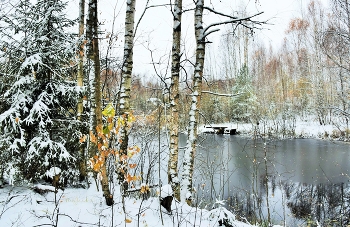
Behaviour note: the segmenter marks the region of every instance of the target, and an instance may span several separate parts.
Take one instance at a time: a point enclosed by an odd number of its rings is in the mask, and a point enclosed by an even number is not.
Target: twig
[[[230,97],[234,97],[239,95],[243,93],[233,94],[227,94],[217,93],[209,91],[202,91],[202,93],[213,94],[211,95],[221,96]]]
[[[92,223],[82,222],[75,220],[70,216],[66,214],[59,214],[57,215],[64,216],[70,218],[71,221],[78,224],[84,224],[88,225],[101,226],[97,224],[99,223]]]

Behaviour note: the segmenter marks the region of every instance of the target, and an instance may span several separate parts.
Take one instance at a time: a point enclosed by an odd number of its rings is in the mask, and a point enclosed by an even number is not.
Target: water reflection
[[[289,226],[306,225],[312,226],[318,223],[322,226],[345,226],[349,225],[350,209],[350,187],[349,183],[350,169],[350,149],[348,144],[309,139],[303,139],[276,141],[259,139],[255,140],[235,136],[219,135],[209,135],[205,134],[201,137],[196,156],[195,183],[197,187],[197,203],[202,206],[210,204],[217,199],[226,199],[228,207],[232,209],[239,217],[245,218],[254,224],[260,222],[280,224]]]

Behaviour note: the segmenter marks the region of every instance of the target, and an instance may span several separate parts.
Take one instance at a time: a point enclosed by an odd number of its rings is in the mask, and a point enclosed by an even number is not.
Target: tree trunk
[[[87,23],[87,31],[86,29],[88,43],[87,47],[87,51],[89,66],[90,74],[89,72],[90,95],[91,108],[90,119],[90,129],[93,134],[97,135],[96,131],[96,127],[102,125],[102,96],[101,91],[100,68],[99,50],[98,41],[98,29],[97,22],[98,24],[97,13],[97,0],[89,0],[88,14]],[[106,165],[104,164],[101,169],[101,175],[102,179],[101,181],[103,193],[105,197],[107,206],[113,205],[113,195],[110,193],[108,180],[107,176]],[[89,156],[92,157],[98,153],[97,144],[90,142],[89,151]]]
[[[129,132],[128,123],[128,118],[130,114],[130,98],[131,84],[131,80],[133,65],[133,53],[134,31],[134,26],[135,8],[136,0],[127,0],[126,14],[125,23],[125,35],[124,54],[122,72],[122,77],[119,103],[120,115],[124,119],[123,123],[121,127],[121,135],[120,156],[127,155],[128,143],[128,136]],[[118,176],[120,184],[125,186],[125,176],[127,172],[125,160],[124,161],[120,161],[120,165],[118,169]]]
[[[179,81],[180,69],[181,47],[181,24],[182,4],[182,0],[175,0],[175,3],[173,11],[173,35],[172,58],[171,78],[170,97],[171,114],[170,131],[170,149],[168,168],[168,180],[171,185],[176,199],[180,200],[180,188],[178,174],[178,143],[179,139],[178,135],[179,121],[179,113],[178,109],[179,99]]]
[[[194,158],[196,149],[197,135],[197,128],[201,96],[202,88],[202,79],[204,66],[205,48],[205,39],[203,26],[202,20],[203,14],[204,0],[197,0],[196,4],[195,13],[195,21],[194,25],[195,29],[196,45],[196,60],[194,70],[193,88],[191,96],[191,105],[189,113],[188,137],[186,146],[185,151],[183,163],[183,171],[181,185],[181,201],[185,201],[189,204],[191,204],[192,188],[192,178],[193,174]]]
[[[83,80],[84,74],[83,70],[84,52],[84,46],[83,42],[82,37],[84,34],[85,9],[85,0],[80,0],[79,5],[79,31],[78,54],[78,63],[77,82],[77,86],[81,88],[83,87]],[[85,150],[83,146],[81,145],[79,149],[80,157],[79,165],[80,175],[80,181],[81,181],[85,180],[87,175],[86,170],[86,159]],[[81,116],[83,113],[83,101],[82,97],[80,97],[78,102],[77,109],[77,120],[81,121]]]

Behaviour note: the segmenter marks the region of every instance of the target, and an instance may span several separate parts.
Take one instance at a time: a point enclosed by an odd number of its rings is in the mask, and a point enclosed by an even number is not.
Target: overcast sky
[[[171,50],[172,32],[172,16],[168,7],[162,7],[152,8],[148,10],[140,23],[136,38],[134,53],[134,73],[141,74],[155,74],[151,61],[151,51],[154,56],[154,61],[161,64],[156,65],[160,73],[164,74],[166,71],[167,60]],[[265,12],[255,19],[264,21],[268,20],[269,24],[264,26],[263,30],[257,32],[261,40],[266,44],[270,43],[277,48],[284,38],[286,29],[290,19],[294,17],[300,17],[302,11],[309,2],[309,0],[206,0],[205,4],[213,8],[218,11],[228,14],[245,9],[248,15],[254,14],[258,12]],[[121,57],[124,39],[123,34],[124,30],[125,0],[99,0],[99,20],[105,25],[101,28],[107,32],[111,32],[113,20],[115,16],[114,27],[114,33],[119,34],[113,50],[112,54]],[[193,48],[195,41],[193,35],[194,31],[193,26],[193,11],[188,11],[183,16],[183,42],[186,47],[186,54],[193,55]],[[206,14],[204,18],[204,23],[208,24],[219,21],[226,20],[216,15],[210,15]],[[146,0],[137,0],[136,22],[138,21],[143,11]],[[219,46],[221,31],[209,36],[214,46]],[[78,0],[71,0],[69,10],[72,15],[76,15],[78,7]],[[156,5],[169,3],[169,0],[150,0],[150,5]],[[183,0],[183,8],[193,8],[193,0]],[[102,55],[104,54],[106,41],[101,40],[101,45]],[[328,0],[320,0],[324,6],[328,6]]]

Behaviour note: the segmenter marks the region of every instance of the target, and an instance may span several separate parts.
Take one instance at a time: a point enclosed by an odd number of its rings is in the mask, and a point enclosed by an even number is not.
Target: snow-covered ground
[[[198,209],[173,200],[171,208],[173,213],[169,213],[162,207],[160,207],[159,198],[155,196],[143,201],[135,196],[130,196],[125,199],[125,213],[123,207],[119,191],[119,188],[115,188],[115,205],[111,207],[106,206],[101,192],[97,191],[95,186],[88,189],[76,188],[68,188],[63,191],[61,190],[55,195],[51,186],[36,185],[35,187],[47,192],[40,194],[32,189],[34,188],[6,186],[0,189],[0,226],[4,227],[13,226],[58,226],[62,227],[77,226],[85,227],[106,226],[129,226],[127,227],[140,226],[144,227],[173,226],[189,227],[198,226],[219,226],[219,220],[223,218],[231,219],[232,226],[243,227],[252,226],[248,224],[234,220],[234,215],[221,206],[221,200],[216,203],[217,208],[210,211],[203,209]]]
[[[313,121],[307,121],[299,120],[294,123],[293,131],[294,129],[294,138],[308,138],[331,139],[339,139],[341,133],[339,129],[346,131],[345,127],[338,128],[334,125],[329,124],[325,125],[320,125],[319,122]],[[282,137],[281,133],[275,133],[276,131],[275,127],[274,122],[269,122],[264,125],[262,124],[256,125],[249,123],[228,123],[207,125],[203,125],[199,126],[198,131],[199,133],[208,132],[213,132],[213,129],[209,127],[227,127],[227,129],[236,129],[240,134],[245,135],[252,135],[257,128],[259,133],[268,132],[272,132],[273,136]]]

